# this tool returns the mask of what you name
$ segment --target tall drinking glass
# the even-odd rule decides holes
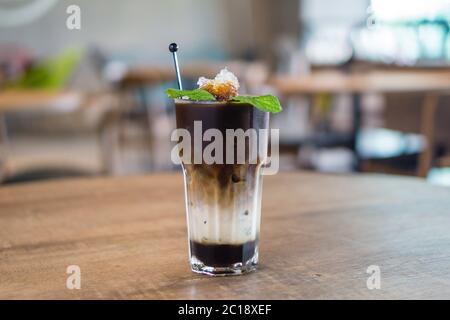
[[[230,275],[246,273],[255,269],[258,263],[258,249],[261,213],[262,179],[261,171],[267,157],[269,114],[261,111],[247,103],[175,100],[177,129],[181,129],[191,137],[190,148],[183,149],[180,154],[184,176],[190,260],[191,267],[194,272],[212,275]],[[208,154],[212,155],[216,161],[213,163],[204,156]],[[241,132],[245,132],[243,140],[238,137]],[[195,146],[197,139],[202,139],[199,145]],[[218,147],[211,152],[213,146]],[[255,146],[258,150],[255,155]],[[233,131],[235,136],[231,139]],[[219,151],[219,145],[223,151]]]

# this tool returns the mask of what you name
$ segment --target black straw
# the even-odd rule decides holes
[[[177,79],[178,86],[180,90],[184,90],[182,89],[182,85],[179,67],[177,56],[178,45],[175,43],[171,43],[169,46],[169,51],[172,52],[173,56],[174,63],[175,67],[175,71]]]

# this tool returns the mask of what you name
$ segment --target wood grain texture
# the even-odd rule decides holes
[[[450,189],[430,186],[418,178],[402,178],[379,175],[353,175],[345,176],[304,173],[285,173],[265,177],[261,242],[261,267],[256,273],[233,278],[213,278],[191,273],[188,266],[182,174],[162,174],[139,177],[82,179],[40,183],[0,188],[0,298],[65,299],[123,299],[295,299],[308,298],[369,299],[392,298],[450,298]],[[66,290],[67,265],[80,265],[82,278],[80,290]],[[374,264],[381,267],[381,290],[368,290],[366,286],[366,268]]]

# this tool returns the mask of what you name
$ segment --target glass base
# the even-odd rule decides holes
[[[257,256],[255,256],[245,264],[241,263],[236,263],[232,265],[228,266],[207,266],[203,263],[194,257],[191,258],[191,270],[196,273],[208,275],[213,276],[233,276],[246,274],[256,270],[258,264],[258,260]]]

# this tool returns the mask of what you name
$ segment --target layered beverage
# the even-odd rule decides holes
[[[224,69],[212,80],[199,78],[199,89],[188,91],[169,89],[168,94],[175,99],[177,129],[183,131],[185,138],[190,137],[188,146],[179,151],[184,175],[190,259],[191,267],[194,272],[215,275],[226,275],[241,274],[254,270],[258,262],[259,235],[261,218],[262,170],[267,158],[269,112],[280,109],[278,100],[272,96],[237,96],[238,82],[233,74]],[[209,159],[204,155],[210,155]]]
[[[185,181],[191,263],[193,270],[206,273],[239,273],[252,270],[258,262],[258,245],[261,211],[261,203],[262,183],[261,168],[265,161],[264,152],[258,152],[255,159],[250,156],[251,144],[267,145],[267,134],[258,134],[256,140],[251,141],[250,137],[244,138],[245,148],[244,163],[238,163],[238,138],[231,140],[226,138],[226,130],[246,130],[251,129],[257,133],[268,128],[269,114],[261,111],[249,104],[224,102],[197,102],[176,100],[177,127],[187,129],[194,138],[194,123],[200,120],[202,137],[208,129],[217,129],[225,138],[222,142],[223,151],[221,163],[206,164],[203,158],[200,163],[194,163],[194,139],[192,140],[191,155],[182,163]],[[230,152],[233,152],[233,163],[226,163]],[[210,142],[202,142],[202,153]],[[233,143],[227,145],[227,141]]]

